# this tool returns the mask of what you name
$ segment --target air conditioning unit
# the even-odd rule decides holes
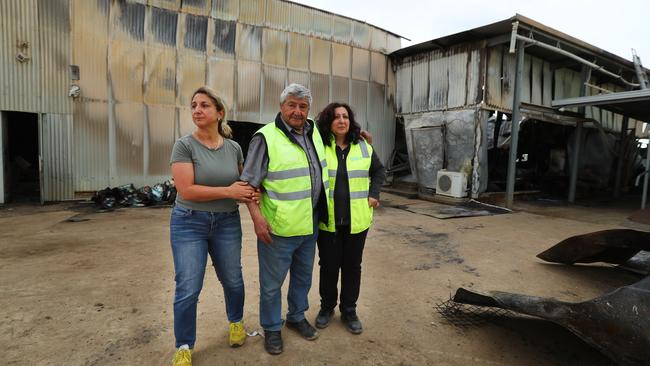
[[[460,198],[467,195],[466,189],[467,185],[467,179],[464,173],[458,172],[449,171],[442,169],[437,172],[436,187],[436,194],[443,195]]]

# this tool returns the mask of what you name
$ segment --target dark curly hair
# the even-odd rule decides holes
[[[347,143],[352,143],[356,144],[359,142],[361,129],[360,125],[356,122],[354,113],[351,107],[345,103],[333,102],[326,106],[317,116],[317,125],[324,143],[328,145],[333,135],[331,129],[331,125],[335,118],[335,109],[341,107],[345,108],[348,114],[350,123],[350,127],[345,139]]]

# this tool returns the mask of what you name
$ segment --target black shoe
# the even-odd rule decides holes
[[[344,323],[346,327],[351,333],[356,334],[361,334],[363,330],[362,325],[362,324],[354,311],[349,313],[345,313],[341,314],[341,319]]]
[[[318,314],[315,320],[315,324],[316,328],[322,329],[326,328],[329,324],[334,315],[334,311],[333,309],[329,310],[325,310],[321,309]]]
[[[306,319],[302,319],[301,321],[295,322],[286,321],[287,328],[297,331],[302,337],[308,340],[314,340],[318,338],[319,334],[315,328],[310,325]]]
[[[264,330],[264,347],[267,352],[272,355],[277,355],[283,352],[283,343],[281,335],[281,331],[270,331]]]

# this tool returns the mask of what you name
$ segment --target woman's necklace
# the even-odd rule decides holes
[[[223,139],[218,133],[216,136],[216,141],[211,141],[211,139],[203,139],[195,132],[193,132],[193,136],[203,145],[207,148],[213,150],[215,150],[222,146],[223,141]]]

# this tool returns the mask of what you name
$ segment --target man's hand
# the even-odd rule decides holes
[[[370,132],[365,130],[361,130],[360,133],[361,138],[366,141],[370,144],[372,145],[372,141],[373,137],[371,133]]]
[[[266,244],[271,244],[272,242],[271,231],[271,227],[263,216],[259,215],[253,219],[254,227],[256,235],[260,240]]]
[[[377,208],[380,205],[379,200],[375,199],[376,198],[369,197],[368,200],[369,207]]]

